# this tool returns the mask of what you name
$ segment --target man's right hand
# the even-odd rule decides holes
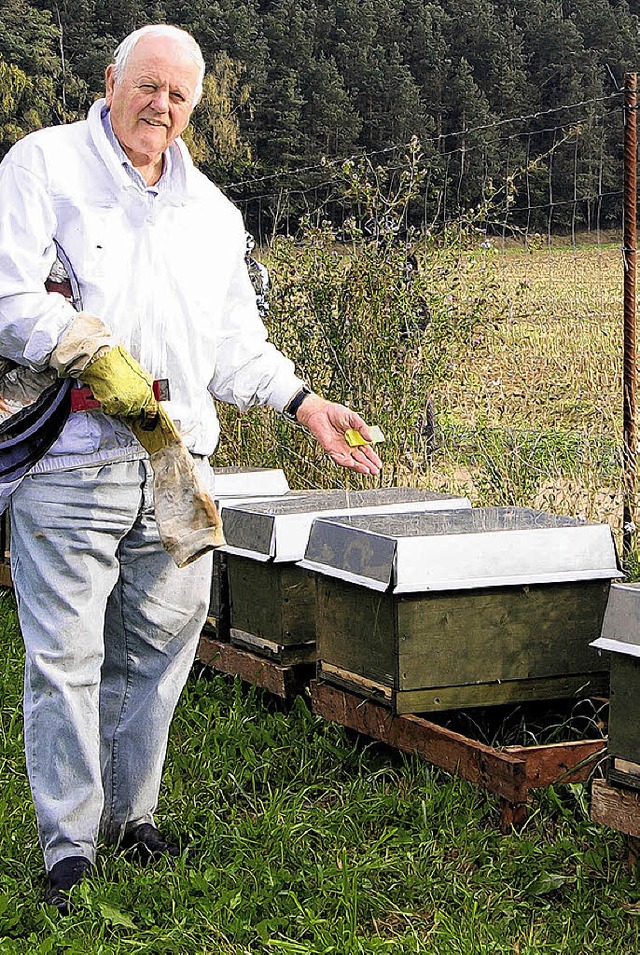
[[[355,471],[362,474],[376,476],[382,468],[382,462],[374,449],[368,444],[352,448],[347,442],[344,434],[350,429],[357,429],[368,442],[371,438],[371,434],[364,420],[355,412],[343,405],[327,401],[316,394],[310,394],[303,401],[296,414],[297,421],[309,430],[328,454],[335,464]]]
[[[100,402],[102,411],[106,414],[130,419],[151,418],[158,413],[158,403],[153,392],[153,379],[122,346],[119,345],[109,349],[87,365],[78,376],[90,387],[95,398]]]

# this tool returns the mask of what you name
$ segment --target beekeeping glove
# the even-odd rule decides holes
[[[200,480],[192,457],[181,441],[161,448],[152,455],[150,459],[154,474],[154,504],[156,521],[162,544],[179,568],[185,566],[206,552],[225,543],[220,516],[214,502]]]
[[[91,388],[94,398],[100,402],[102,411],[106,414],[130,419],[141,418],[153,418],[157,412],[158,405],[153,392],[153,379],[121,345],[108,349],[91,361],[77,376]]]
[[[120,344],[113,347],[109,330],[100,320],[79,312],[51,356],[50,363],[60,374],[78,377],[89,386],[104,413],[121,417],[126,420],[142,446],[149,454],[154,476],[154,498],[156,522],[161,542],[178,566],[184,566],[211,549],[224,543],[221,521],[215,504],[203,486],[196,472],[193,460],[172,420],[153,394],[151,377]]]
[[[154,476],[154,504],[156,521],[162,544],[179,567],[185,566],[206,552],[225,543],[220,516],[213,500],[204,487],[199,477],[192,457],[186,448],[173,422],[162,406],[158,405],[154,424],[151,428],[139,418],[128,422],[139,441],[149,454]]]
[[[79,378],[91,388],[94,398],[100,402],[104,413],[128,418],[153,414],[157,408],[152,388],[152,378],[122,346],[115,344],[110,330],[101,319],[80,311],[67,328],[50,356],[49,363],[59,376]]]
[[[111,349],[115,344],[110,330],[101,319],[79,311],[61,337],[49,360],[50,367],[56,371],[59,377],[81,377],[83,372],[90,363]]]

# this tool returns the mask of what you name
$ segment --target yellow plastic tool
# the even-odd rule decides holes
[[[358,430],[354,429],[348,429],[345,433],[345,438],[349,447],[356,447],[384,442],[385,438],[380,428],[376,426],[373,426],[369,429],[372,437],[370,441],[364,439]]]

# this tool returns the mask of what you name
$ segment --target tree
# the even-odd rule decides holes
[[[59,43],[59,32],[48,11],[37,9],[25,0],[0,0],[0,153],[4,154],[11,145],[27,133],[46,125],[76,118],[78,101],[84,97],[85,87],[71,72],[63,74]]]
[[[225,180],[231,172],[239,175],[251,158],[250,148],[241,136],[238,118],[238,113],[247,103],[249,92],[247,86],[242,84],[243,68],[241,64],[233,60],[224,52],[216,57],[204,79],[202,97],[194,114],[191,125],[184,134],[194,160],[210,176],[217,181]]]
[[[309,158],[319,158],[324,155],[331,156],[347,155],[356,148],[362,125],[362,120],[349,95],[333,58],[321,55],[319,59],[311,61],[307,66],[303,77],[305,104],[302,114],[303,123],[308,132],[306,147],[306,153]]]

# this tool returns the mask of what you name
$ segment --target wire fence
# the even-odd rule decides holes
[[[435,415],[434,433],[424,454],[404,449],[402,463],[394,462],[393,476],[443,483],[471,493],[477,503],[524,503],[609,521],[618,529],[622,511],[622,360],[623,258],[621,249],[623,100],[621,90],[611,94],[531,114],[443,133],[368,154],[336,158],[231,184],[226,190],[245,213],[266,259],[277,234],[295,234],[301,222],[331,222],[339,241],[346,223],[359,216],[365,239],[404,243],[414,256],[417,244],[424,242],[424,255],[467,236],[458,261],[463,269],[468,255],[483,265],[495,306],[492,319],[472,323],[465,347],[451,363],[447,376],[434,384],[430,397]],[[367,189],[379,199],[373,218],[362,218]],[[411,201],[397,202],[399,193],[411,181]],[[271,274],[276,291],[279,280],[275,261]],[[295,316],[283,314],[278,319],[296,322]]]
[[[422,191],[409,212],[428,231],[454,223],[473,206],[490,204],[496,192],[509,190],[510,201],[498,219],[486,223],[494,231],[528,233],[586,230],[594,231],[619,224],[621,215],[620,142],[622,91],[609,95],[435,135],[418,136],[426,173]],[[279,232],[294,228],[301,214],[338,216],[347,209],[344,167],[363,162],[372,170],[383,170],[393,185],[393,174],[405,171],[407,153],[414,147],[411,141],[375,151],[323,159],[315,163],[234,182],[225,187],[252,225],[260,245]],[[559,118],[549,125],[548,117]]]

